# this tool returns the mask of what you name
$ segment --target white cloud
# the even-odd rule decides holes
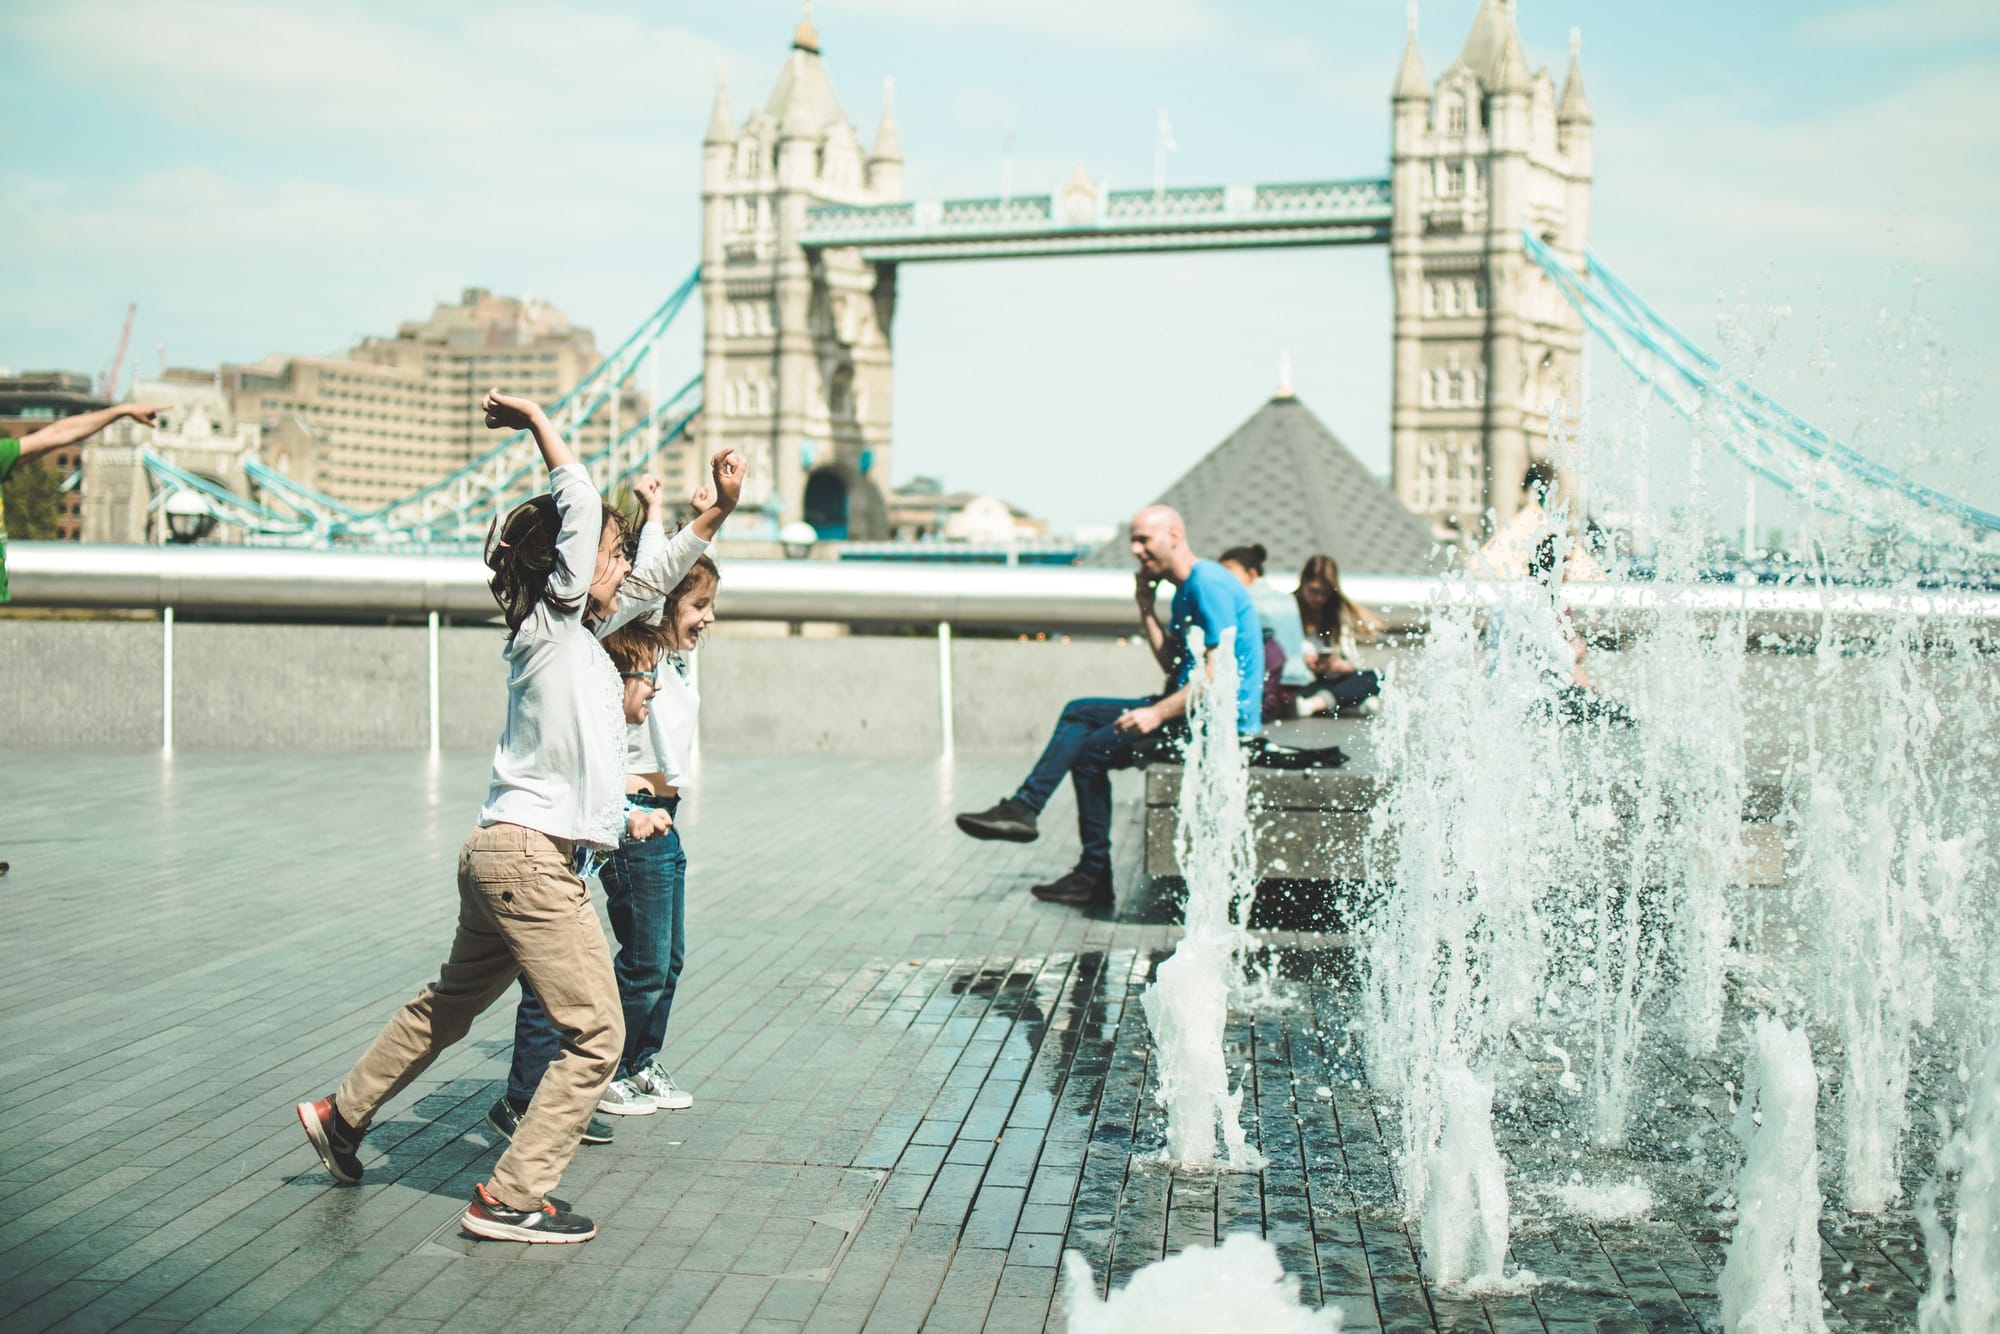
[[[129,85],[145,87],[149,103],[176,119],[249,140],[280,140],[303,133],[381,140],[396,148],[459,151],[471,139],[506,154],[524,140],[538,145],[576,138],[650,138],[661,118],[705,111],[724,49],[710,39],[617,16],[550,8],[466,9],[440,26],[425,25],[406,11],[385,11],[345,2],[295,9],[243,0],[173,0],[136,6],[113,0],[73,0],[63,5],[20,10],[0,23],[0,30],[39,60],[70,70],[74,85],[110,97]]]
[[[1730,245],[1740,253],[1905,264],[1991,277],[1999,272],[1989,240],[1990,220],[2000,206],[2000,177],[1990,166],[2000,158],[2000,122],[1990,115],[1991,89],[2000,78],[2000,62],[1980,61],[1931,74],[1877,98],[1847,104],[1819,116],[1760,124],[1746,106],[1715,94],[1653,109],[1649,115],[1599,115],[1600,178],[1640,215],[1704,235],[1710,246]]]
[[[1206,0],[842,0],[843,10],[933,27],[1005,29],[1069,43],[1099,45],[1124,49],[1159,49],[1184,46],[1210,39],[1225,27],[1221,9]]]
[[[1826,45],[1870,47],[1955,45],[2000,37],[2000,7],[1987,0],[1895,0],[1891,3],[1868,3],[1814,14],[1798,23],[1796,31],[1803,40]]]

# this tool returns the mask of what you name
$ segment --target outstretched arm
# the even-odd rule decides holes
[[[147,425],[154,425],[156,414],[170,405],[128,403],[63,418],[19,438],[19,461],[25,462],[41,454],[87,439],[115,421],[128,417]]]

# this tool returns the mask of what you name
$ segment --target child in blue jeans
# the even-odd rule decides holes
[[[683,896],[685,857],[673,820],[678,810],[678,788],[686,777],[697,703],[682,656],[712,621],[718,568],[703,554],[740,496],[743,472],[740,460],[724,451],[716,455],[713,488],[703,486],[693,498],[698,517],[668,538],[665,533],[659,479],[645,478],[634,490],[649,507],[630,581],[620,588],[618,612],[606,622],[604,645],[625,682],[627,700],[625,801],[628,811],[668,822],[665,837],[623,840],[600,866],[608,913],[620,949],[613,966],[628,1030],[616,1077],[600,1099],[599,1110],[624,1116],[692,1106],[692,1096],[677,1088],[657,1059],[683,958]],[[516,1018],[515,1045],[507,1092],[487,1113],[490,1127],[509,1138],[562,1044],[536,996],[525,985]],[[610,1123],[593,1117],[583,1142],[600,1144],[611,1139]],[[635,720],[632,696],[643,691],[641,710]]]
[[[694,1097],[679,1087],[658,1060],[685,956],[684,918],[686,859],[677,825],[663,839],[623,841],[601,868],[607,907],[621,949],[614,966],[626,1023],[626,1039],[618,1074],[600,1098],[599,1110],[618,1115],[645,1115],[657,1110],[691,1108]],[[677,818],[681,793],[688,779],[699,703],[687,659],[712,621],[720,571],[705,554],[666,598],[654,634],[659,652],[647,681],[655,688],[647,727],[628,729],[627,805]]]

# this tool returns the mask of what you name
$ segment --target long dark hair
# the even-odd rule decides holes
[[[1330,642],[1338,642],[1347,604],[1344,594],[1341,590],[1337,563],[1331,555],[1320,553],[1309,556],[1302,566],[1294,596],[1303,627],[1309,636]],[[1323,582],[1331,588],[1331,593],[1322,605],[1309,605],[1304,590],[1306,583],[1313,580]]]
[[[560,514],[552,493],[535,495],[489,525],[484,563],[492,573],[488,585],[506,620],[511,638],[543,600],[562,613],[574,613],[587,602],[588,590],[568,598],[551,595],[547,589],[556,561],[556,544],[560,529]],[[614,507],[604,506],[604,524],[617,527],[622,541],[629,541],[629,523]]]

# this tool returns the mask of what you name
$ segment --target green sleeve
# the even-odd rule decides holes
[[[9,437],[0,437],[0,482],[7,480],[14,468],[20,456],[20,443],[18,439]]]

